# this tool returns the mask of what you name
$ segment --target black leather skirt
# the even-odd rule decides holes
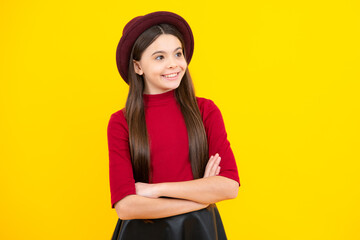
[[[112,237],[112,240],[185,240],[225,240],[227,239],[220,215],[215,204],[211,204],[207,208],[192,212],[175,216],[165,218],[146,220],[137,219],[131,220],[118,220],[117,224]]]

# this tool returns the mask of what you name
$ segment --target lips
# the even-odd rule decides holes
[[[163,77],[169,80],[172,80],[177,79],[177,78],[179,74],[179,72],[175,73],[172,73],[164,75],[162,75]]]
[[[164,75],[165,77],[170,78],[177,76],[178,73],[174,73],[172,74]]]

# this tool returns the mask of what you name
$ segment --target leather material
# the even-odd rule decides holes
[[[211,204],[207,208],[192,212],[175,216],[165,218],[145,220],[140,219],[128,220],[123,220],[119,219],[113,234],[112,240],[140,240],[144,239],[149,240],[225,240],[227,239],[220,215],[215,204]]]

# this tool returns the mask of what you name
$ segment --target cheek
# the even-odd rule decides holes
[[[179,65],[179,66],[185,70],[186,70],[187,66],[187,64],[185,60],[184,60],[180,62]]]
[[[157,65],[149,65],[151,66],[147,66],[144,70],[143,68],[145,75],[151,76],[160,74],[162,70],[162,68]]]

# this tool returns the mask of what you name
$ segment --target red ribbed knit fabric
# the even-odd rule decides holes
[[[185,181],[194,179],[193,178],[189,157],[188,137],[185,122],[172,90],[161,94],[152,95],[144,94],[145,115],[147,128],[150,140],[150,153],[152,177],[153,183]],[[130,194],[136,194],[132,168],[130,157],[129,145],[128,126],[123,111],[121,110],[112,114],[108,126],[109,170],[111,198],[111,203],[113,208],[115,203]],[[229,143],[221,113],[217,106],[211,100],[197,97],[197,100],[205,128],[209,147],[209,156],[219,153],[221,160],[220,166],[221,170],[219,175],[235,180],[240,184],[237,168],[234,156]]]

